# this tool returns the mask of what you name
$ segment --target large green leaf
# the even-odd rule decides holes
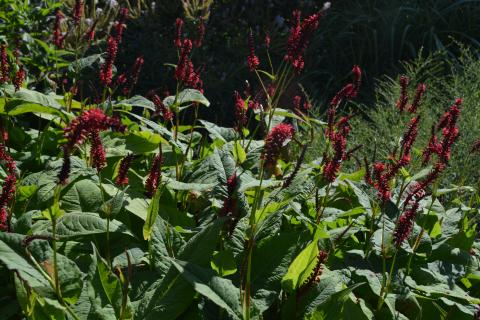
[[[136,95],[128,99],[117,102],[116,105],[129,106],[139,107],[147,109],[154,111],[156,110],[154,103],[143,96]]]
[[[235,319],[240,319],[242,314],[242,310],[240,302],[240,292],[239,288],[235,287],[230,280],[219,277],[211,270],[200,267],[192,263],[173,259],[170,259],[173,265],[188,282],[193,286],[196,291],[210,300],[225,310]]]
[[[317,262],[317,258],[319,251],[317,241],[313,241],[304,248],[291,264],[282,280],[282,288],[288,291],[292,291],[296,289],[306,281],[315,266]]]
[[[185,89],[179,93],[177,97],[173,96],[169,96],[164,99],[163,102],[167,107],[171,107],[175,104],[179,106],[184,104],[193,103],[198,103],[208,107],[210,103],[203,95],[200,91],[193,89]]]
[[[100,217],[98,213],[84,212],[67,212],[57,221],[57,235],[64,239],[100,234],[105,234],[107,230],[107,220]],[[127,227],[127,226],[116,220],[111,220],[109,226],[109,232],[122,234],[134,237]]]
[[[171,266],[167,273],[161,282],[152,287],[139,302],[136,314],[136,318],[147,319],[175,319],[188,308],[194,297],[195,291],[189,283],[180,275],[175,267]],[[201,266],[208,266],[212,254],[217,245],[217,242],[225,220],[219,219],[213,223],[204,228],[189,240],[178,252],[177,258]],[[182,296],[182,300],[177,298]],[[155,259],[163,258],[160,256]]]
[[[143,227],[143,236],[145,240],[150,240],[151,233],[157,217],[159,212],[159,204],[161,193],[162,195],[163,186],[161,186],[161,187],[157,189],[151,201],[147,211],[147,217],[145,221],[145,223]]]
[[[92,181],[87,179],[85,179],[74,183],[69,186],[65,193],[62,197],[61,202],[61,208],[66,211],[97,212],[100,208],[103,202],[99,186]]]

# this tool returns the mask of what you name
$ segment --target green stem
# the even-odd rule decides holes
[[[390,286],[392,281],[394,267],[396,260],[396,258],[398,251],[397,249],[394,254],[388,277],[385,287],[382,287],[382,290],[381,290],[379,302],[377,307],[377,311],[380,311],[382,307],[384,302],[388,295]]]
[[[331,183],[329,183],[326,188],[326,193],[323,199],[322,198],[322,203],[320,209],[321,209],[317,214],[316,220],[316,224],[318,224],[320,222],[321,218],[322,217],[325,210],[328,194],[329,194],[331,186]]]
[[[106,257],[108,265],[111,269],[111,261],[110,244],[110,233],[109,229],[110,223],[110,217],[107,217],[106,234]]]
[[[52,241],[53,257],[54,277],[54,283],[55,291],[57,296],[61,301],[61,292],[59,283],[58,270],[57,252],[56,233],[56,217],[52,215],[51,217],[52,221]]]

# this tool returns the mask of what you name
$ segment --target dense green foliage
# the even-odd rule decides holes
[[[400,93],[397,79],[387,79],[379,84],[375,109],[357,100],[362,91],[362,70],[356,64],[347,78],[335,73],[336,95],[329,94],[329,104],[311,104],[308,88],[292,90],[300,79],[309,79],[329,65],[312,68],[307,43],[315,47],[325,31],[316,23],[326,11],[286,23],[284,29],[271,32],[271,47],[259,44],[263,34],[252,28],[253,46],[247,51],[245,26],[235,24],[236,32],[221,34],[214,14],[236,15],[256,6],[248,1],[245,8],[235,1],[220,1],[210,7],[195,7],[210,1],[183,1],[182,9],[190,21],[183,24],[172,15],[161,38],[136,28],[157,25],[161,13],[173,15],[180,7],[179,3],[125,2],[120,3],[69,1],[62,4],[41,1],[38,8],[16,1],[2,1],[3,8],[16,6],[17,11],[2,17],[0,59],[0,256],[0,317],[16,319],[459,319],[478,319],[480,312],[480,240],[479,236],[480,192],[473,170],[478,169],[478,154],[469,152],[479,132],[476,100],[479,62],[467,54],[456,65],[448,66],[443,58],[421,59],[405,67],[410,78],[409,97],[421,81],[428,85],[417,112],[394,108]],[[230,63],[228,71],[201,72],[201,61],[214,69],[216,56],[207,54],[237,32],[221,55],[249,63]],[[202,117],[215,105],[230,104],[231,127]],[[209,21],[206,38],[200,45],[199,16]],[[151,45],[152,53],[141,51],[134,37]],[[271,7],[271,11],[292,9],[291,1]],[[169,54],[157,56],[156,45]],[[215,72],[226,72],[225,78],[215,78]],[[229,56],[228,49],[245,48]],[[238,83],[248,77],[250,86]],[[328,109],[326,116],[316,115],[323,109]],[[19,39],[11,30],[21,31]],[[315,8],[308,0],[305,8]]]

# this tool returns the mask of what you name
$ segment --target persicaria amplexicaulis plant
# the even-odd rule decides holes
[[[262,153],[262,159],[264,160],[264,164],[266,168],[271,168],[275,167],[280,156],[280,153],[285,144],[293,137],[294,133],[294,129],[292,125],[284,123],[280,123],[271,129],[267,136],[265,140],[265,144],[264,149]]]
[[[113,75],[113,65],[116,58],[118,47],[118,40],[114,36],[109,36],[107,42],[107,51],[105,61],[102,65],[100,69],[99,79],[102,84],[107,87],[111,84]]]
[[[68,159],[75,146],[81,144],[89,137],[91,141],[91,156],[94,166],[99,170],[105,165],[105,153],[99,134],[102,131],[110,129],[117,132],[124,132],[126,128],[119,119],[107,116],[102,110],[95,108],[84,112],[83,114],[73,119],[70,123],[64,130],[64,135],[67,140],[66,144],[63,146],[64,160],[62,168],[59,174],[58,179],[61,184],[66,184],[70,170],[70,160]]]
[[[83,0],[76,0],[75,3],[74,7],[73,16],[74,24],[77,25],[79,24],[82,17],[83,16],[84,4]]]
[[[20,65],[18,68],[17,72],[15,74],[15,78],[14,76],[13,83],[16,91],[17,91],[21,88],[25,79],[26,73],[23,65]]]
[[[167,107],[166,107],[161,99],[157,94],[153,93],[151,95],[151,99],[154,104],[156,109],[153,115],[155,117],[162,116],[165,121],[170,121],[173,119],[174,113]]]
[[[145,184],[145,192],[148,197],[153,197],[159,186],[160,181],[161,177],[161,168],[163,159],[162,158],[161,154],[157,154],[153,159],[151,167],[147,178]]]
[[[9,230],[8,218],[8,214],[7,209],[13,198],[15,194],[16,186],[16,164],[10,154],[5,151],[5,145],[0,143],[0,160],[4,162],[7,170],[7,176],[3,183],[2,190],[0,197],[0,231]]]
[[[247,58],[247,64],[250,70],[251,71],[255,71],[259,65],[260,63],[258,56],[255,53],[255,46],[252,29],[251,31],[250,29],[248,36],[248,40],[249,54]]]
[[[118,173],[116,177],[115,182],[117,185],[124,186],[128,185],[129,182],[128,173],[130,167],[134,156],[133,154],[129,154],[123,158],[120,163]]]
[[[10,68],[7,53],[7,46],[3,43],[0,47],[0,84],[2,84],[8,82],[9,80],[10,74],[9,76]]]
[[[126,80],[126,84],[124,88],[123,89],[123,94],[127,96],[130,95],[131,92],[136,85],[138,81],[141,70],[144,63],[144,59],[141,55],[140,57],[137,57],[130,73],[130,77]]]
[[[61,27],[61,23],[64,18],[64,16],[60,10],[61,9],[56,9],[55,14],[55,18],[53,30],[53,40],[54,44],[57,48],[62,49],[65,38],[65,37],[62,32]]]
[[[429,185],[433,184],[438,179],[440,175],[447,167],[452,146],[458,136],[458,129],[456,126],[460,112],[460,106],[462,103],[462,99],[457,99],[453,105],[449,109],[442,117],[437,126],[437,130],[442,130],[443,139],[439,143],[437,138],[431,138],[429,144],[424,151],[424,159],[430,160],[432,154],[437,154],[437,160],[433,165],[432,169],[424,180],[414,185],[409,191],[404,201],[404,212],[400,217],[394,232],[394,240],[396,246],[400,246],[403,242],[410,235],[418,206],[420,200],[426,195],[425,191]],[[436,134],[433,130],[432,137]]]

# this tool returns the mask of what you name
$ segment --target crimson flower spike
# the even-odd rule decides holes
[[[0,230],[9,230],[7,207],[11,202],[15,193],[17,180],[15,170],[16,172],[16,164],[11,155],[6,152],[4,144],[0,144],[0,159],[6,162],[6,166],[8,175],[5,179],[2,187],[2,191],[0,197]]]
[[[354,79],[353,83],[350,83],[344,86],[341,90],[337,92],[333,99],[330,102],[330,107],[336,108],[344,99],[351,99],[355,98],[358,94],[362,76],[360,67],[357,65],[355,65],[352,70],[353,76],[354,74]]]
[[[264,163],[267,168],[271,168],[275,166],[278,160],[281,151],[284,146],[285,142],[293,137],[294,133],[294,129],[292,125],[284,123],[280,123],[271,129],[265,140],[265,145],[261,157],[264,161]]]
[[[350,127],[348,123],[350,117],[343,117],[336,123],[334,131],[332,130],[327,136],[334,150],[334,154],[332,158],[327,158],[326,163],[323,169],[323,175],[326,180],[331,182],[335,181],[341,166],[342,161],[346,160],[347,155],[346,150],[347,136],[350,131]]]
[[[15,89],[15,91],[18,91],[22,86],[26,75],[25,70],[23,65],[20,65],[20,66],[14,77],[13,82]]]
[[[154,158],[146,181],[145,184],[146,195],[151,198],[155,193],[158,188],[160,182],[161,170],[162,158],[161,154],[157,154]]]
[[[116,38],[112,36],[109,36],[107,42],[107,55],[104,64],[101,65],[100,70],[99,78],[103,86],[107,87],[111,84],[113,75],[113,65],[116,58],[118,47],[118,42]]]
[[[119,170],[116,178],[115,181],[116,184],[122,186],[128,185],[129,181],[128,174],[129,169],[134,156],[132,155],[134,154],[128,154],[128,155],[124,157],[120,163]]]
[[[236,123],[235,125],[235,129],[240,132],[243,127],[247,122],[247,115],[246,111],[248,106],[246,106],[245,101],[240,95],[237,91],[234,92],[235,106],[235,119]]]
[[[197,27],[197,37],[194,41],[194,46],[198,48],[199,47],[201,47],[205,36],[206,29],[204,20],[201,18]]]
[[[128,80],[128,85],[124,87],[123,91],[124,95],[128,96],[136,85],[138,81],[141,70],[144,63],[144,59],[143,56],[139,56],[141,57],[137,57],[131,71],[130,77]]]
[[[60,49],[63,48],[63,42],[65,38],[62,34],[61,27],[61,21],[62,21],[64,17],[61,11],[57,8],[55,11],[55,18],[53,32],[53,41],[55,46]]]
[[[76,0],[75,3],[73,14],[73,18],[74,22],[75,25],[79,25],[81,19],[83,15],[84,4],[83,0]]]
[[[182,19],[178,18],[177,18],[175,22],[175,31],[174,46],[177,48],[181,48],[182,46],[182,41],[181,36],[182,38],[182,33],[184,22]]]
[[[411,113],[416,113],[417,110],[420,104],[420,102],[426,90],[426,85],[422,83],[418,85],[412,104],[409,106],[408,111]]]
[[[256,56],[255,51],[255,46],[254,41],[253,34],[252,30],[250,30],[248,36],[248,40],[249,54],[247,58],[247,63],[250,71],[255,71],[259,65],[260,63],[258,56]]]
[[[265,37],[264,41],[266,49],[268,50],[270,47],[271,41],[270,34],[267,30],[265,33]]]
[[[407,105],[408,101],[408,96],[407,89],[410,81],[408,77],[404,75],[403,74],[400,78],[400,98],[397,100],[396,105],[400,112],[403,112]]]
[[[9,74],[10,68],[8,60],[7,52],[7,48],[5,44],[0,45],[0,83],[5,83],[9,81]]]

